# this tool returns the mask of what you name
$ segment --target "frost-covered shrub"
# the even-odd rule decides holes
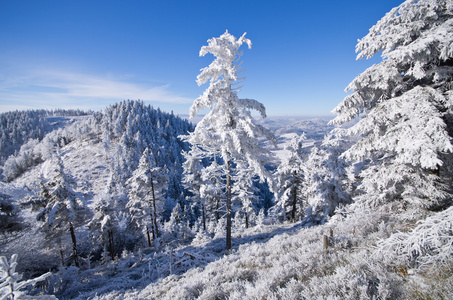
[[[393,234],[388,238],[380,241],[376,247],[375,254],[382,258],[390,265],[394,265],[396,262],[421,271],[426,269],[434,265],[438,267],[443,266],[453,267],[453,206],[448,209],[435,214],[422,221],[410,232],[400,232]]]
[[[29,286],[34,285],[38,282],[45,280],[52,275],[50,272],[44,274],[36,278],[28,280],[21,281],[22,275],[16,272],[18,254],[13,254],[9,262],[4,256],[0,256],[0,299],[4,300],[25,299],[55,300],[56,298],[53,296],[46,295],[40,296],[28,296],[26,292],[20,290],[24,289]]]

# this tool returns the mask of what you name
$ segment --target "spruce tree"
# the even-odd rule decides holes
[[[304,134],[293,137],[290,143],[285,149],[289,152],[279,165],[276,172],[277,182],[276,196],[277,202],[275,208],[273,209],[275,214],[284,218],[285,220],[289,218],[293,222],[303,213],[304,201],[306,197],[303,192],[304,176],[304,165],[302,143],[305,138]]]
[[[453,149],[451,142],[453,97],[451,86],[453,70],[453,53],[452,49],[453,37],[453,6],[450,1],[438,0],[408,0],[385,15],[357,44],[358,59],[369,58],[380,52],[383,58],[381,62],[372,66],[353,80],[345,90],[352,92],[332,111],[338,115],[331,123],[342,124],[360,116],[360,121],[350,129],[348,133],[361,135],[360,140],[342,155],[352,162],[366,162],[359,176],[363,178],[360,188],[361,196],[356,197],[356,201],[373,206],[392,201],[406,202],[429,208],[442,206],[447,198],[448,184],[452,169],[449,157]]]
[[[193,133],[182,138],[193,146],[202,150],[206,156],[213,158],[216,154],[222,159],[225,172],[226,182],[226,249],[231,249],[231,210],[232,188],[232,168],[237,158],[247,161],[253,172],[263,179],[269,176],[264,164],[269,160],[269,153],[260,143],[259,138],[263,136],[274,141],[272,134],[256,122],[251,114],[251,110],[257,110],[262,117],[266,117],[264,105],[255,100],[247,99],[240,99],[237,94],[240,88],[234,86],[244,79],[238,78],[240,64],[236,64],[243,53],[239,48],[245,43],[251,49],[251,41],[243,35],[238,39],[226,31],[222,36],[208,40],[208,45],[201,48],[200,57],[209,53],[214,55],[215,59],[209,66],[203,69],[197,78],[197,83],[201,85],[209,82],[209,86],[201,96],[195,100],[190,110],[190,117],[196,116],[201,109],[209,108],[210,110],[197,125]]]
[[[154,156],[150,150],[146,148],[140,159],[139,165],[133,174],[133,175],[127,182],[131,187],[130,194],[129,192],[130,199],[126,206],[128,207],[132,217],[136,222],[139,228],[147,227],[147,234],[149,234],[149,230],[146,224],[147,215],[149,215],[151,219],[151,224],[153,240],[157,239],[159,236],[158,219],[158,198],[167,183],[168,179],[163,168],[157,166]]]
[[[43,221],[42,228],[50,241],[60,243],[60,253],[63,265],[64,263],[63,248],[61,244],[63,235],[69,231],[71,237],[74,263],[77,267],[79,266],[75,230],[76,227],[82,224],[89,211],[84,207],[82,202],[79,200],[68,186],[68,181],[67,176],[64,171],[62,159],[58,154],[51,162],[54,166],[50,173],[54,176],[44,184],[42,192],[46,203],[45,209],[44,207],[37,216],[38,221]]]

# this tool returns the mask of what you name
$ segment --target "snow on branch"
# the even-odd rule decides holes
[[[17,266],[17,260],[18,256],[17,254],[13,254],[9,262],[6,257],[2,256],[0,258],[0,300],[21,299],[32,299],[49,300],[53,300],[57,299],[56,297],[47,295],[41,296],[31,297],[33,296],[27,296],[25,292],[20,291],[28,286],[36,284],[36,283],[44,280],[53,274],[49,272],[44,274],[36,278],[28,280],[21,281],[22,275],[17,273],[15,270]]]
[[[453,262],[453,207],[434,215],[419,223],[418,226],[409,232],[399,232],[392,235],[387,239],[379,241],[373,254],[387,259],[391,261],[395,259],[400,260],[407,261],[412,264],[421,271],[433,265],[441,265],[452,266]]]

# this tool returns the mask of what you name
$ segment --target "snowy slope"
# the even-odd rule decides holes
[[[412,230],[419,218],[423,219],[425,215],[418,210],[399,215],[393,214],[391,205],[373,211],[361,209],[345,218],[338,215],[325,225],[312,227],[290,226],[266,226],[261,229],[266,233],[256,235],[251,232],[244,232],[247,236],[243,244],[236,244],[232,253],[201,267],[189,269],[186,273],[166,276],[142,289],[126,291],[117,291],[104,295],[100,295],[93,299],[285,299],[362,299],[381,298],[386,299],[413,298],[424,298],[431,294],[436,299],[450,299],[453,294],[451,274],[443,274],[432,268],[425,268],[420,272],[411,268],[411,262],[404,256],[399,256],[398,252],[386,251],[387,248],[376,248],[372,245],[379,241],[391,241],[393,237],[390,233],[403,230],[408,232],[408,241],[421,236],[417,231],[422,225]],[[433,220],[451,218],[435,228],[444,228],[444,224],[451,224],[452,219],[448,212],[435,214],[425,221],[433,227]],[[444,254],[433,259],[428,252],[421,257],[429,257],[432,263],[438,259],[446,259]],[[194,260],[203,257],[203,250],[198,250]],[[328,249],[324,248],[323,236],[328,236]],[[452,260],[451,256],[444,262],[447,269]],[[443,242],[444,247],[452,248],[449,240]],[[385,259],[380,254],[383,250]]]
[[[318,118],[296,117],[268,117],[268,118],[261,120],[262,125],[270,129],[278,139],[278,149],[274,151],[277,157],[280,161],[289,154],[286,149],[285,151],[286,146],[290,143],[293,138],[305,134],[306,139],[303,143],[303,148],[308,151],[313,146],[321,142],[324,137],[335,127],[328,124],[330,118]]]

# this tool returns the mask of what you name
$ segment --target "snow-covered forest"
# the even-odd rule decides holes
[[[453,2],[449,0],[408,0],[386,14],[356,45],[359,60],[381,54],[382,60],[356,77],[346,88],[348,95],[333,110],[336,118],[291,121],[266,117],[266,108],[257,100],[240,98],[240,86],[246,84],[240,70],[241,54],[252,47],[252,42],[245,34],[238,38],[228,32],[210,39],[201,47],[200,56],[214,57],[212,63],[201,70],[196,82],[206,91],[191,105],[190,117],[208,111],[195,123],[137,100],[116,103],[99,112],[76,110],[41,110],[19,111],[0,114],[0,299],[453,299],[453,293],[453,145]]]

